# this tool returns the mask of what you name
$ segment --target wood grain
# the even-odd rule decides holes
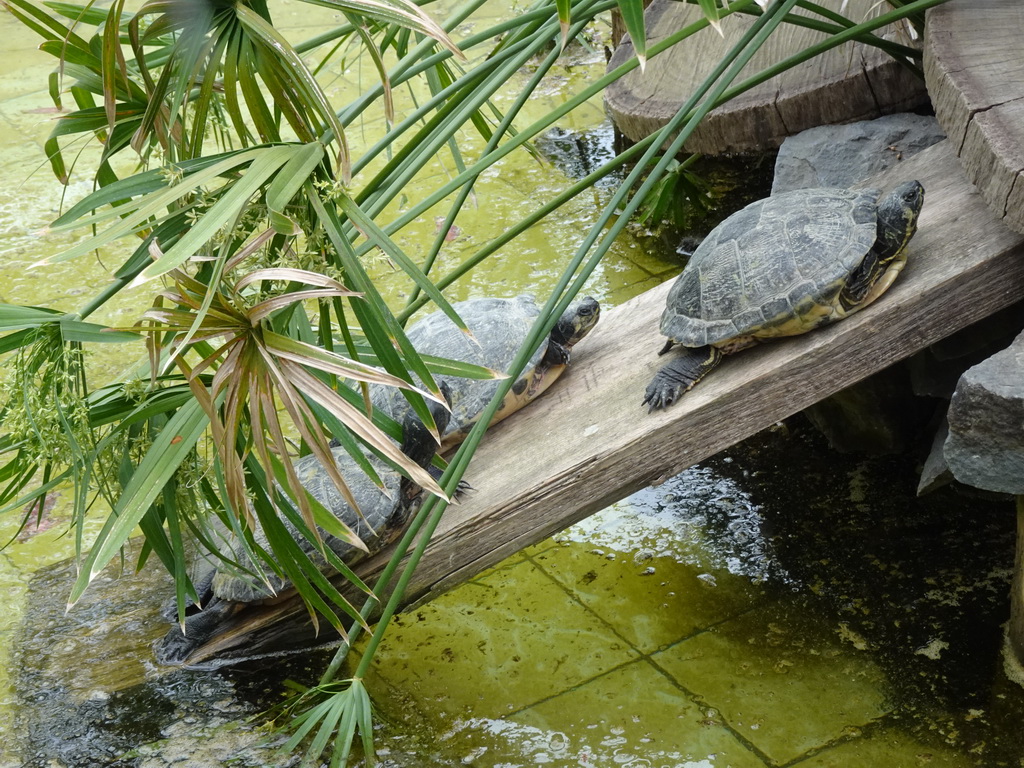
[[[849,42],[753,88],[710,113],[686,144],[686,151],[714,154],[759,151],[777,147],[786,136],[820,125],[866,119],[911,108],[928,100],[921,82],[880,50]],[[722,21],[725,38],[707,28],[649,61],[645,73],[635,70],[606,90],[606,105],[619,130],[631,140],[638,141],[665,125],[728,49],[740,38],[754,21],[748,16],[739,13]],[[740,81],[825,38],[825,34],[792,25],[782,25],[740,74]],[[645,13],[649,46],[700,18],[698,6],[672,0],[655,0]],[[857,21],[870,15],[875,4],[872,0],[850,0],[845,15]],[[608,69],[619,66],[635,55],[627,37],[614,53]]]
[[[475,489],[462,503],[448,507],[405,594],[406,605],[429,600],[519,551],[646,486],[656,484],[747,437],[1013,303],[1024,294],[1024,237],[1002,226],[964,176],[948,139],[918,154],[867,183],[887,189],[906,179],[919,179],[926,188],[925,204],[903,273],[888,293],[861,313],[807,335],[761,345],[731,357],[671,408],[651,415],[641,405],[645,387],[663,362],[657,353],[664,342],[657,329],[670,282],[604,312],[600,323],[574,350],[571,366],[543,397],[488,431],[465,476]],[[300,601],[294,600],[243,612],[232,632],[269,636],[283,634],[276,627],[286,618],[289,643],[311,641],[309,623]],[[390,555],[388,549],[356,569],[371,584]]]
[[[663,341],[656,329],[669,286],[668,282],[606,313],[596,329],[575,349],[571,367],[542,399],[490,430],[474,458],[467,477],[476,489],[464,503],[449,508],[429,547],[407,597],[411,600],[429,599],[520,550],[647,485],[654,484],[837,391],[1018,300],[1024,292],[1024,239],[999,223],[964,177],[948,140],[922,152],[873,181],[884,188],[911,177],[921,180],[927,191],[918,234],[912,242],[907,267],[893,288],[870,308],[842,322],[801,337],[767,344],[732,357],[673,407],[650,416],[640,405],[644,389],[662,362],[656,354]]]
[[[1024,5],[1018,0],[976,0],[970,3],[953,2],[931,9],[927,18],[927,33],[924,52],[926,81],[938,119],[960,156],[968,178],[977,185],[982,196],[999,218],[1016,231],[1024,233],[1024,34]]]

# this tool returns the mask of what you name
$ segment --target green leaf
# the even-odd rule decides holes
[[[75,223],[87,213],[101,209],[109,205],[115,205],[168,188],[170,172],[179,173],[185,178],[196,178],[192,175],[237,155],[237,151],[179,163],[171,168],[156,169],[133,175],[106,185],[96,190],[67,210],[50,225],[53,230],[67,230],[79,226],[98,223],[99,219],[92,218],[85,222]],[[237,163],[227,163],[219,172],[226,172],[236,167]],[[108,218],[124,214],[126,210],[121,211],[110,211]],[[102,108],[93,107],[93,112],[102,119]],[[248,162],[248,158],[242,162]]]
[[[142,272],[134,282],[139,283],[162,275],[179,266],[196,253],[226,225],[237,218],[238,212],[245,207],[250,199],[263,185],[289,159],[289,146],[265,147],[257,155],[246,172],[225,191],[219,194],[218,199],[178,241]]]
[[[62,316],[61,312],[52,309],[40,307],[15,305],[0,303],[0,332],[31,328],[36,328],[46,323],[51,322]]]
[[[354,288],[363,294],[364,301],[353,303],[353,310],[368,341],[374,349],[385,369],[394,374],[408,375],[410,371],[418,376],[428,390],[439,395],[440,391],[407,338],[376,289],[373,282],[366,273],[345,233],[333,204],[329,206],[322,200],[310,183],[307,187],[306,194],[330,241]],[[423,402],[414,402],[413,407],[418,416],[428,425],[433,425],[433,419]],[[406,361],[404,365],[395,348],[396,343],[405,355]]]
[[[571,0],[555,0],[556,8],[561,30],[562,48],[566,46],[569,41],[568,37],[571,20]],[[620,0],[625,3],[628,0]]]
[[[99,8],[88,7],[69,3],[48,0],[42,4],[61,15],[81,25],[99,26],[105,22],[107,17],[107,12]]]
[[[87,343],[112,343],[139,342],[143,337],[138,333],[129,331],[117,330],[98,324],[85,322],[72,316],[65,316],[60,319],[61,334],[65,341]]]
[[[35,327],[27,328],[10,333],[4,336],[0,337],[0,355],[5,354],[16,349],[27,346],[33,343],[36,338]]]
[[[266,57],[266,66],[259,68],[267,87],[273,87],[272,75],[300,91],[298,95],[304,107],[319,113],[338,143],[337,159],[342,171],[342,182],[348,183],[351,175],[349,154],[343,126],[317,80],[309,71],[298,54],[281,34],[260,15],[252,11],[243,4],[235,6],[235,13],[246,29],[273,52],[277,58]],[[289,104],[280,93],[275,103],[279,109],[285,109]]]
[[[64,40],[49,40],[40,44],[39,49],[61,59],[64,63],[72,63],[86,68],[95,72],[101,71],[102,63],[88,48],[84,49],[67,45]]]
[[[631,41],[642,71],[644,71],[647,57],[646,35],[643,0],[619,0],[619,9],[625,26]]]
[[[468,331],[466,325],[433,283],[422,271],[359,206],[353,199],[344,193],[337,202],[341,209],[368,239],[399,265],[413,281],[452,321],[463,333]]]
[[[464,55],[447,34],[444,29],[414,3],[402,0],[320,0],[306,0],[311,4],[349,12],[354,15],[367,17],[390,24],[396,24],[422,33],[434,39],[458,57],[464,59]]]
[[[269,146],[238,153],[187,176],[183,181],[173,184],[164,183],[164,187],[122,206],[103,211],[75,222],[66,220],[62,217],[51,227],[55,230],[64,230],[79,226],[90,226],[111,218],[124,217],[98,234],[55,256],[42,260],[40,264],[54,263],[69,260],[85,254],[106,244],[150,225],[153,219],[165,217],[167,206],[193,192],[197,187],[247,163],[252,163],[267,154],[271,154],[271,161],[264,160],[261,166],[264,171],[272,165],[268,175],[280,165],[272,162],[277,147]],[[205,220],[211,217],[205,216],[200,231],[206,234],[212,225]],[[81,205],[105,190],[101,190],[82,201]],[[250,186],[255,177],[250,177],[249,182],[243,189]],[[154,271],[151,264],[152,276],[163,273]],[[200,238],[193,236],[192,241]]]
[[[35,7],[34,0],[5,0],[5,5],[15,17],[46,39],[67,40],[70,45],[83,48],[88,48],[88,43],[65,25],[39,9]]]
[[[698,0],[698,3],[705,17],[716,31],[723,37],[725,36],[719,21],[719,8],[716,0]]]
[[[285,208],[322,161],[325,153],[325,147],[320,142],[310,142],[297,149],[275,177],[266,191],[266,203],[271,212],[283,215]],[[292,234],[290,231],[281,234]]]
[[[208,425],[208,417],[198,402],[192,399],[175,413],[161,431],[134,472],[119,498],[113,513],[108,518],[85,561],[69,597],[69,608],[82,597],[87,587],[124,545],[150,506],[193,448]]]

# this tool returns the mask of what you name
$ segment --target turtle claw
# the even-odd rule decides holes
[[[643,404],[649,406],[649,413],[666,408],[673,404],[721,361],[723,353],[712,347],[707,346],[696,348],[689,348],[661,368],[647,387]]]
[[[451,499],[456,502],[461,501],[467,494],[476,490],[471,484],[464,480],[460,480]]]
[[[649,413],[666,408],[676,402],[679,396],[689,388],[678,388],[657,387],[653,381],[648,388],[641,406],[647,405]]]

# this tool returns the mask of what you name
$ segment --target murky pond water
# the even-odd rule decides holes
[[[917,455],[868,459],[834,454],[799,416],[655,488],[647,489],[501,564],[434,602],[398,617],[367,680],[380,718],[376,736],[380,760],[390,766],[684,766],[688,768],[986,766],[1024,766],[1024,691],[1002,674],[1000,648],[1013,550],[1013,508],[1007,501],[985,499],[948,488],[916,499]],[[29,530],[0,554],[0,766],[287,766],[297,761],[276,751],[268,712],[283,699],[285,679],[313,682],[329,658],[320,653],[212,672],[166,670],[153,662],[151,644],[167,630],[159,615],[168,579],[158,572],[101,580],[71,612],[64,612],[73,550],[58,497],[41,530]],[[104,264],[80,259],[54,278],[25,268],[67,242],[32,234],[56,215],[59,190],[39,164],[50,104],[43,87],[50,64],[7,16],[0,16],[0,30],[12,40],[0,62],[0,118],[9,128],[3,138],[6,185],[0,192],[2,300],[74,308],[104,280]],[[453,286],[452,297],[530,290],[542,294],[551,286],[597,208],[593,197],[580,201],[492,266]],[[538,164],[524,154],[481,188],[442,255],[442,271],[534,206],[540,191],[564,188],[571,166]],[[615,303],[665,280],[678,268],[670,247],[626,235],[587,288],[605,303]],[[587,155],[609,151],[598,101],[561,126]],[[602,61],[582,50],[540,99],[545,108]],[[426,216],[398,239],[415,256],[434,235],[434,218]],[[296,4],[285,4],[280,19],[299,37]],[[102,319],[134,318],[131,298]],[[0,538],[14,536],[17,520],[0,519]]]

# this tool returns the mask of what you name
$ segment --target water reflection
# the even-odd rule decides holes
[[[722,475],[712,466],[697,466],[683,472],[659,486],[642,490],[628,499],[592,516],[557,536],[555,540],[586,543],[630,556],[638,562],[664,557],[698,568],[725,569],[731,574],[748,577],[755,584],[770,578],[785,582],[789,578],[773,554],[770,542],[762,531],[764,521],[761,511],[737,480]],[[707,572],[700,577],[713,586],[715,577]]]

